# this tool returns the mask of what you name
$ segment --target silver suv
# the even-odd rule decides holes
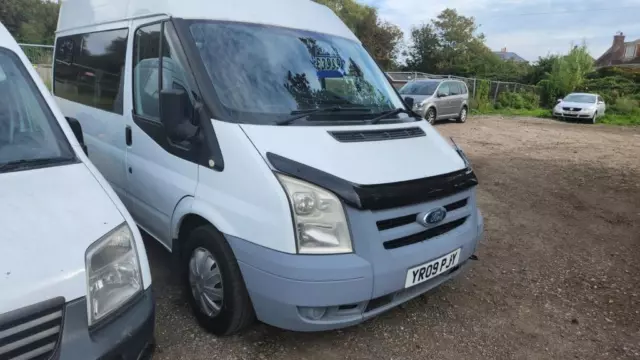
[[[437,120],[454,119],[463,124],[467,118],[469,106],[468,104],[469,96],[467,85],[463,82],[458,80],[438,79],[428,79],[411,81],[401,88],[398,92],[405,98],[412,98],[414,103],[413,110],[424,117],[429,123],[433,124]]]

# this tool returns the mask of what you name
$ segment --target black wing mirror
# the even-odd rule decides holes
[[[407,107],[411,110],[413,109],[414,105],[414,99],[411,97],[406,97],[405,96],[404,101]]]
[[[160,115],[161,121],[164,125],[168,138],[174,141],[179,142],[186,140],[194,136],[198,128],[191,123],[191,119],[193,115],[193,110],[188,96],[184,90],[180,89],[165,89],[160,92]]]
[[[72,130],[77,140],[81,146],[85,154],[88,155],[88,151],[87,147],[84,142],[84,139],[81,125],[77,119],[69,117],[65,117]]]

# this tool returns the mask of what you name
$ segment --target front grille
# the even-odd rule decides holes
[[[465,223],[468,217],[465,217],[430,229],[411,235],[393,240],[385,242],[383,245],[386,250],[394,249],[414,244],[428,240],[444,234],[457,228]]]
[[[390,140],[402,139],[426,136],[426,135],[422,129],[418,127],[412,127],[408,128],[393,129],[381,130],[357,131],[333,131],[328,133],[340,142],[364,142]]]
[[[577,108],[563,107],[563,110],[568,111],[579,111],[583,110],[581,108]]]
[[[410,224],[417,221],[418,213],[413,213],[408,215],[399,217],[382,220],[376,222],[377,227],[379,231],[387,230],[390,229]],[[444,207],[448,212],[460,209],[466,206],[468,202],[467,198],[445,205]]]
[[[62,329],[64,309],[64,298],[56,298],[41,303],[22,308],[0,316],[0,359],[41,360],[49,359],[54,353],[60,340]]]

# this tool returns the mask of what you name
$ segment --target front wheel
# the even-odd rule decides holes
[[[461,110],[459,115],[457,119],[455,120],[460,123],[465,123],[467,119],[468,113],[468,111],[466,107],[463,107]]]
[[[597,111],[592,118],[591,121],[592,124],[596,124],[598,115]]]
[[[184,276],[185,292],[196,318],[202,327],[214,334],[220,336],[232,335],[240,332],[250,325],[254,319],[253,308],[241,273],[234,254],[224,238],[216,229],[209,225],[193,229],[184,245],[182,264]]]
[[[433,125],[435,123],[436,119],[436,113],[434,108],[429,108],[427,111],[425,118],[429,123]]]

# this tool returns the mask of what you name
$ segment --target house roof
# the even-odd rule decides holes
[[[528,62],[528,61],[517,54],[513,52],[494,51],[493,53],[498,56],[503,60],[507,61],[508,60],[512,60],[518,62]]]
[[[601,67],[611,66],[618,65],[629,65],[640,64],[640,51],[636,53],[637,56],[629,59],[622,56],[626,50],[627,46],[631,45],[635,45],[636,47],[640,47],[640,39],[633,41],[625,42],[620,46],[612,46],[601,56],[595,61],[596,66]]]

